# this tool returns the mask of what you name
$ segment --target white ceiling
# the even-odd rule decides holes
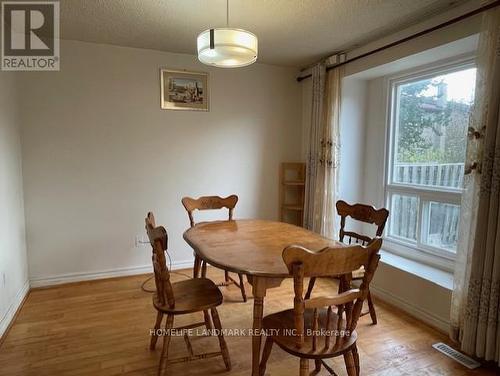
[[[350,49],[356,46],[379,38],[464,2],[463,0],[230,0],[230,26],[246,29],[255,33],[259,39],[259,62],[291,66],[304,66],[336,51]],[[196,38],[199,32],[211,27],[224,27],[226,20],[226,0],[61,0],[61,38],[191,54],[196,54]]]

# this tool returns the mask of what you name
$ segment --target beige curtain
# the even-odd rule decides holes
[[[500,88],[500,9],[493,9],[484,14],[477,59],[478,73],[476,88],[476,97],[469,134],[468,157],[467,166],[470,173],[466,179],[466,191],[463,198],[461,230],[462,237],[459,242],[452,310],[452,336],[460,341],[462,350],[467,353],[484,359],[500,363],[500,317],[499,313],[500,277]]]
[[[312,74],[313,96],[311,120],[306,166],[307,173],[306,186],[304,220],[305,227],[329,238],[334,238],[337,233],[335,222],[335,205],[338,195],[338,170],[340,146],[339,137],[341,83],[343,74],[343,68],[339,67],[326,72],[325,64],[321,63],[314,66]]]

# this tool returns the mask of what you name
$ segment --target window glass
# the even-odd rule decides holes
[[[396,129],[395,150],[393,170],[393,181],[398,183],[436,187],[455,188],[462,188],[466,145],[466,137],[468,122],[474,95],[476,68],[470,68],[464,70],[435,76],[431,78],[406,83],[398,86],[397,93]]]
[[[460,214],[460,206],[452,204],[436,202],[430,201],[424,207],[424,221],[423,242],[426,244],[434,247],[446,249],[453,252],[456,252],[458,233],[458,229]]]
[[[391,87],[393,95],[393,112],[390,120],[392,147],[392,155],[388,162],[389,180],[387,184],[387,195],[391,212],[388,233],[388,237],[410,245],[419,250],[445,253],[449,255],[456,252],[460,211],[460,204],[463,182],[469,119],[474,99],[476,68],[469,65],[458,70],[430,74],[413,79],[404,79],[393,83]]]
[[[390,219],[391,217],[390,235],[399,238],[405,239],[411,241],[417,241],[417,224],[418,218],[419,200],[417,196],[404,195],[400,194],[393,194],[391,198],[391,208],[390,210],[391,214]]]

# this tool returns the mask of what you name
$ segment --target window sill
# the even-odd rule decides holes
[[[419,264],[433,268],[453,274],[455,266],[455,260],[451,257],[449,255],[439,254],[434,251],[419,249],[413,246],[401,242],[391,238],[384,238],[384,250],[394,255],[406,260],[413,261]]]
[[[386,250],[380,250],[381,262],[385,264],[401,270],[419,277],[434,283],[448,290],[453,290],[453,273],[446,271],[397,255]]]

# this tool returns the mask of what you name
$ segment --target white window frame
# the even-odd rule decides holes
[[[455,60],[423,69],[415,69],[402,75],[387,77],[387,115],[386,119],[387,141],[387,147],[384,176],[384,201],[389,209],[391,205],[391,198],[393,194],[405,194],[419,197],[419,213],[417,218],[416,241],[412,242],[405,239],[399,239],[390,235],[390,217],[384,241],[384,248],[391,252],[407,258],[426,263],[444,270],[453,271],[456,257],[455,253],[422,243],[423,234],[421,226],[424,207],[424,202],[436,201],[436,202],[453,204],[461,206],[462,189],[416,186],[393,182],[393,169],[395,158],[395,149],[397,137],[397,129],[395,121],[398,117],[397,94],[398,87],[403,84],[433,77],[437,75],[455,72],[476,66],[474,56],[467,56]]]

